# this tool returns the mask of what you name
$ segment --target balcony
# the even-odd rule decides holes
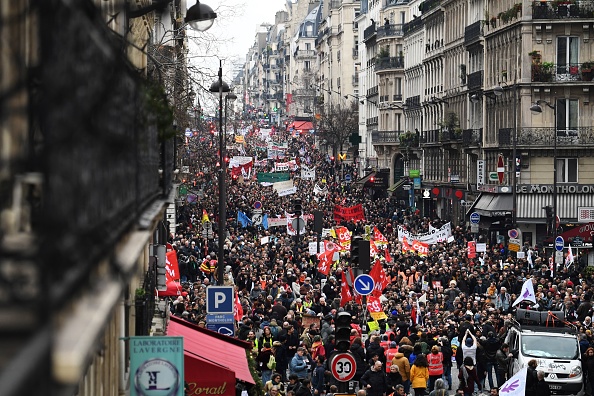
[[[591,62],[579,64],[564,64],[558,65],[548,62],[544,62],[537,64],[532,64],[531,68],[532,78],[532,82],[558,82],[581,81],[591,81],[594,76],[593,65]]]
[[[594,7],[591,0],[572,0],[570,4],[560,4],[556,5],[557,2],[553,1],[534,1],[532,4],[532,16],[533,20],[562,19],[570,18],[583,19],[589,19],[594,17]]]
[[[376,132],[372,132],[372,144],[387,144],[385,143],[394,144],[400,144],[400,136],[404,134],[404,131],[378,131]]]
[[[357,75],[352,75],[352,85],[354,86],[358,86],[359,84],[359,76]]]
[[[366,126],[369,126],[378,125],[378,118],[377,116],[375,117],[371,117],[366,120]]]
[[[314,89],[307,89],[301,88],[299,89],[294,89],[292,93],[296,96],[314,96]]]
[[[462,140],[462,131],[460,130],[442,130],[439,132],[438,139],[439,137],[439,142],[444,143],[461,142]]]
[[[377,39],[383,38],[402,37],[403,35],[403,25],[401,24],[391,24],[389,25],[384,25],[377,28]]]
[[[462,145],[465,147],[479,147],[482,143],[482,133],[483,131],[481,127],[480,129],[467,129],[462,131]]]
[[[406,34],[411,34],[416,31],[422,28],[423,26],[423,22],[421,18],[416,18],[411,21],[403,25],[403,33]]]
[[[441,5],[441,0],[426,0],[419,5],[419,9],[423,15],[437,8]]]
[[[402,102],[402,94],[394,94],[392,100],[396,102]]]
[[[483,88],[483,74],[484,74],[483,70],[479,70],[479,71],[474,72],[467,75],[467,83],[468,89],[469,91]]]
[[[367,98],[377,95],[378,95],[378,86],[375,86],[367,90]]]
[[[407,98],[405,103],[408,108],[408,109],[419,108],[421,107],[420,100],[420,95],[418,95],[411,97]]]
[[[483,21],[478,21],[470,25],[465,28],[464,45],[468,47],[479,42],[480,38],[483,34]]]
[[[557,147],[581,147],[586,146],[590,147],[594,146],[594,126],[586,126],[584,127],[578,127],[570,129],[557,129]],[[540,128],[520,128],[518,135],[517,146],[535,147],[544,148],[552,148],[554,145],[554,127],[542,127]],[[499,128],[498,140],[499,146],[508,147],[513,147],[513,128]]]
[[[440,129],[436,129],[434,130],[429,130],[421,132],[421,136],[420,141],[421,145],[433,144],[437,144],[440,143],[439,138]]]
[[[308,59],[315,58],[316,56],[316,51],[314,50],[299,50],[295,51],[294,55],[296,58],[297,59]]]
[[[394,69],[404,69],[404,57],[385,57],[381,58],[377,58],[376,61],[375,72],[380,71]]]
[[[376,31],[375,24],[372,24],[364,30],[364,40],[362,41],[366,42],[376,36]]]
[[[358,59],[359,55],[358,49],[357,48],[353,48],[352,51],[352,55],[353,59]]]

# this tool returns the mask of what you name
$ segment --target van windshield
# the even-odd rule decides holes
[[[558,359],[562,359],[573,360],[578,358],[578,344],[576,339],[567,337],[557,337],[534,335],[524,335],[522,338],[522,344],[521,346],[523,355],[537,358]]]

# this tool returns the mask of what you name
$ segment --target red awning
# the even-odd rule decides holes
[[[314,129],[313,126],[312,122],[306,121],[295,121],[289,126],[297,130],[308,131]]]
[[[246,354],[246,350],[251,347],[249,343],[225,336],[220,334],[191,324],[172,316],[167,328],[167,335],[172,336],[180,336],[184,337],[184,351],[185,355],[193,355],[206,361],[211,362],[224,368],[234,373],[235,378],[248,383],[255,384],[248,366]],[[201,378],[205,378],[199,373]]]
[[[207,394],[219,396],[236,396],[235,387],[236,380],[234,372],[220,365],[209,361],[186,350],[184,353],[184,380],[188,385],[190,392],[187,394],[194,395]]]

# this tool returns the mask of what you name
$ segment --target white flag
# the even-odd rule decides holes
[[[421,303],[421,302],[426,304],[427,302],[427,298],[426,294],[423,294],[418,300],[419,303]]]
[[[521,290],[520,294],[516,300],[512,305],[512,307],[514,307],[521,302],[525,300],[527,300],[531,301],[535,304],[537,303],[536,302],[532,279],[527,279],[524,283]]]
[[[566,268],[568,268],[574,261],[574,257],[572,251],[571,245],[570,244],[568,251],[568,252],[565,263]]]
[[[527,255],[527,260],[529,264],[529,268],[531,269],[535,266],[534,265],[532,257],[532,253],[533,253],[532,249],[529,249]]]
[[[499,396],[524,396],[526,389],[527,367],[525,367],[514,375],[499,388]]]

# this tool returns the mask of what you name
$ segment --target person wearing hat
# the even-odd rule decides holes
[[[340,289],[336,282],[336,278],[334,276],[330,276],[328,279],[322,290],[322,291],[328,300],[329,301],[331,301],[338,296],[339,296]]]
[[[394,341],[390,341],[389,344],[388,349],[387,349],[385,354],[386,358],[386,373],[390,373],[390,366],[392,365],[392,361],[398,352],[398,347],[396,342]]]
[[[443,356],[436,344],[431,347],[431,352],[427,355],[429,378],[429,390],[430,392],[434,389],[435,381],[440,378],[441,378],[444,372],[443,363]]]
[[[477,372],[474,361],[470,356],[465,357],[462,365],[459,371],[458,377],[460,381],[459,385],[459,389],[463,391],[465,396],[472,396],[476,385],[478,386],[478,389],[482,391],[482,388],[478,377]]]

